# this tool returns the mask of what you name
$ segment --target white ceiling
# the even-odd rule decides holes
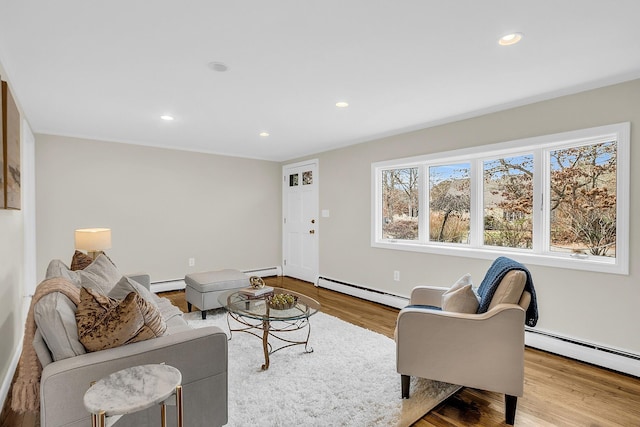
[[[0,59],[34,132],[64,135],[281,161],[477,114],[640,77],[640,0],[452,0],[224,0],[108,0],[0,0]],[[497,37],[513,31],[525,33],[521,44],[500,48]],[[230,68],[224,74],[210,69],[207,63],[221,61]],[[173,122],[163,122],[158,116],[167,113],[176,116]],[[338,110],[336,101],[348,100],[350,107]],[[270,132],[270,137],[259,137],[260,131]]]

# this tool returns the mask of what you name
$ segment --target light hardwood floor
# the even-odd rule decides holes
[[[519,398],[516,416],[516,426],[640,426],[640,379],[618,373],[527,347],[525,354],[525,379],[524,396]],[[312,297],[321,303],[323,312],[392,338],[398,310],[316,287],[309,283],[285,277],[272,277],[265,280],[267,284],[297,291]],[[463,389],[416,422],[413,427],[442,426],[504,426],[504,402],[501,394],[467,388]],[[29,415],[23,417],[10,411],[3,411],[1,426],[22,427],[37,427],[37,418]],[[184,291],[162,293],[182,310],[187,311]]]

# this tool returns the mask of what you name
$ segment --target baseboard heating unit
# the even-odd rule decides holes
[[[525,327],[525,343],[527,346],[606,368],[638,377],[640,377],[640,355],[567,337],[552,332]]]
[[[398,308],[400,309],[408,305],[409,298],[389,293],[352,284],[321,276],[318,279],[317,286],[360,298],[392,307]]]
[[[183,279],[174,279],[172,280],[160,281],[151,283],[150,290],[155,293],[162,292],[185,289],[186,285]],[[247,275],[252,276],[268,277],[269,276],[278,276],[282,275],[282,270],[280,266],[276,266],[272,267],[269,267],[242,271]]]

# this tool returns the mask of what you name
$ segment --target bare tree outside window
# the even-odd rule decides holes
[[[417,240],[419,236],[418,229],[418,210],[419,206],[418,179],[419,177],[418,168],[391,169],[382,171],[382,208],[383,212],[382,234],[384,239]]]
[[[470,227],[470,163],[462,163],[464,164],[446,165],[429,167],[429,201],[430,241],[458,243],[469,243],[468,239]]]
[[[483,197],[484,209],[484,245],[532,249],[533,232],[533,154],[483,161],[484,185]]]
[[[614,141],[584,146],[555,150],[550,152],[550,192],[551,196],[550,207],[551,214],[550,241],[552,251],[569,252],[599,256],[615,257],[616,247],[616,216],[617,143]]]

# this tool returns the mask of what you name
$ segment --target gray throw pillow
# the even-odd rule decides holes
[[[123,276],[108,257],[101,253],[93,262],[83,270],[76,271],[80,278],[80,286],[97,291],[103,295],[107,295]]]
[[[134,280],[127,277],[123,276],[111,290],[108,294],[109,297],[118,300],[123,300],[131,292],[135,292],[141,296],[145,300],[153,304],[157,308],[159,308],[155,300],[153,293],[145,287]]]

